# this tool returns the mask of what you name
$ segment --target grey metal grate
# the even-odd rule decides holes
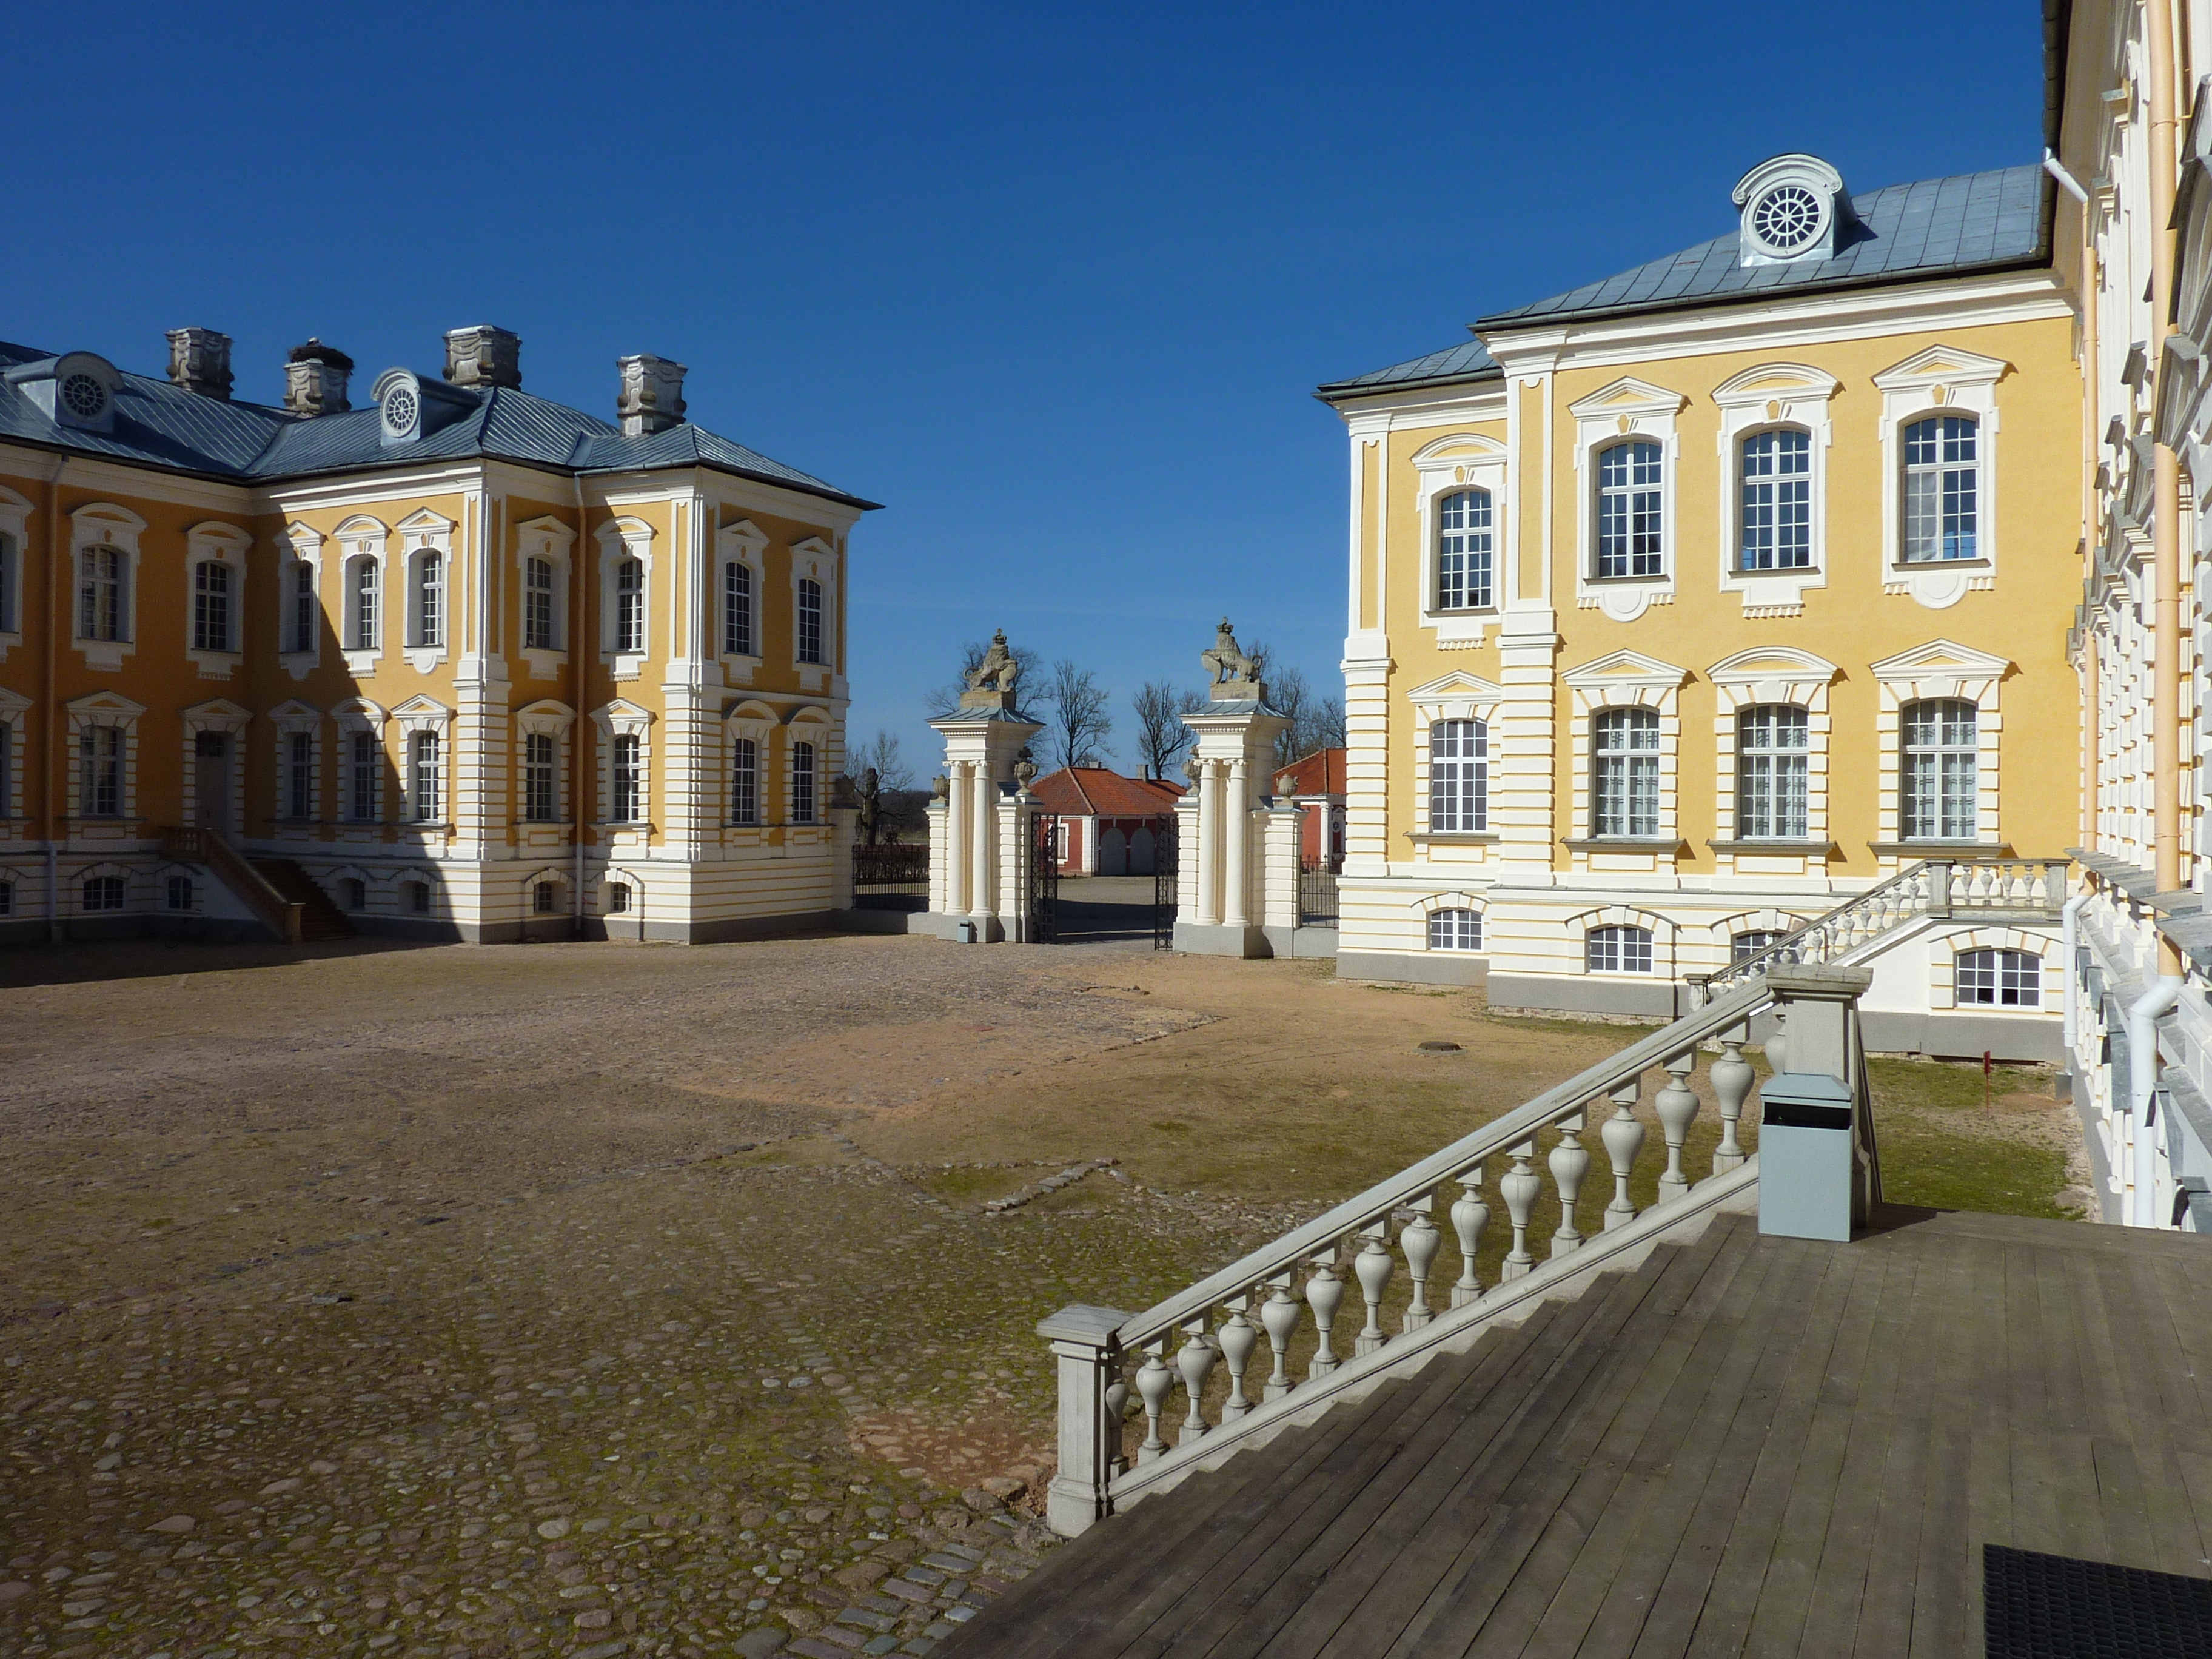
[[[2212,1581],[2009,1548],[1985,1544],[1984,1554],[1986,1659],[2199,1659],[2212,1652]]]

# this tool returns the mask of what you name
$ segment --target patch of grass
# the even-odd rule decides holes
[[[1188,1123],[1171,1118],[1152,1120],[1148,1127],[1158,1132],[1171,1133],[1188,1133],[1192,1129]]]
[[[2058,1199],[2069,1182],[2067,1143],[2071,1121],[2053,1126],[2048,1072],[2034,1067],[1996,1066],[1990,1080],[1990,1105],[1985,1106],[1980,1066],[1870,1059],[1885,1197],[1893,1203],[2060,1219],[2081,1219],[2083,1211]]]

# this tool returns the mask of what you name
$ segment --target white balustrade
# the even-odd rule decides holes
[[[1463,1271],[1453,1288],[1452,1306],[1458,1309],[1479,1299],[1481,1291],[1476,1264],[1481,1240],[1490,1218],[1490,1209],[1480,1196],[1482,1179],[1482,1168],[1478,1163],[1457,1177],[1463,1192],[1449,1211],[1462,1257]]]
[[[1605,1213],[1604,1226],[1609,1231],[1633,1221],[1638,1212],[1630,1194],[1633,1169],[1646,1139],[1645,1127],[1633,1115],[1641,1093],[1641,1078],[1632,1079],[1611,1092],[1610,1097],[1616,1109],[1614,1116],[1602,1126],[1600,1137],[1608,1156],[1615,1186],[1614,1195]]]

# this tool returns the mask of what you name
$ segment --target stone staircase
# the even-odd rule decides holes
[[[315,942],[351,937],[355,932],[348,920],[323,890],[296,861],[288,859],[255,856],[249,860],[252,866],[289,904],[298,906],[300,942]]]

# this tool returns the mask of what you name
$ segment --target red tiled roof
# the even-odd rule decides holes
[[[1346,793],[1346,750],[1340,746],[1315,750],[1274,773],[1275,778],[1288,774],[1295,779],[1293,793],[1301,795],[1342,794]]]
[[[1184,791],[1181,786],[1168,782],[1126,777],[1104,768],[1066,768],[1035,781],[1030,790],[1052,811],[1063,815],[1115,817],[1151,817],[1171,811]]]

